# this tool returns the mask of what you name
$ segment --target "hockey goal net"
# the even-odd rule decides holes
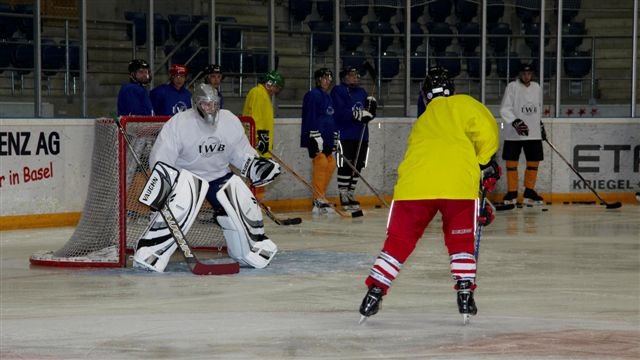
[[[136,162],[114,120],[109,118],[95,119],[95,132],[91,169],[87,196],[80,220],[70,239],[57,251],[40,251],[30,256],[30,263],[37,265],[72,267],[121,267],[127,264],[127,253],[133,251],[137,241],[143,234],[149,223],[150,209],[137,201],[147,179]],[[132,146],[143,166],[149,168],[148,159],[153,144],[160,130],[169,117],[144,117],[133,116],[119,118],[131,142]],[[206,200],[187,236],[190,245],[196,249],[222,251],[225,245],[222,230],[215,221],[211,206]],[[248,134],[254,134],[254,124],[252,118],[242,117],[241,120]],[[253,136],[249,136],[250,142]]]

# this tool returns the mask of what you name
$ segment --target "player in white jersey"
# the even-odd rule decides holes
[[[152,149],[149,163],[152,168],[157,162],[162,162],[179,170],[187,170],[209,182],[209,187],[206,197],[214,208],[217,222],[222,227],[230,256],[241,263],[258,268],[266,267],[277,251],[276,245],[264,235],[264,228],[261,211],[247,186],[231,171],[230,164],[235,167],[256,186],[263,186],[271,182],[280,172],[280,166],[273,161],[259,157],[256,151],[249,143],[240,120],[228,110],[220,109],[218,91],[207,84],[199,84],[194,91],[192,101],[193,108],[176,114],[163,126]],[[163,271],[166,263],[159,267],[155,265],[159,259],[168,259],[173,239],[169,239],[160,244],[139,242],[134,259],[134,265],[156,271]]]

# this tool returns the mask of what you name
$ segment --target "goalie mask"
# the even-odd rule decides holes
[[[206,123],[213,125],[215,122],[219,109],[220,99],[218,95],[218,91],[209,85],[203,83],[196,86],[193,93],[192,100],[192,105],[197,111]]]
[[[440,96],[450,96],[454,94],[454,85],[448,75],[448,71],[444,67],[435,66],[430,69],[423,83],[422,92],[426,103],[430,102],[434,98]]]

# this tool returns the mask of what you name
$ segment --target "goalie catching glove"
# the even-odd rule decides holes
[[[247,156],[247,158],[242,166],[241,175],[246,177],[251,181],[254,186],[259,187],[265,186],[274,180],[281,172],[279,164],[271,160],[263,158]]]
[[[493,191],[495,187],[497,180],[502,176],[502,170],[495,160],[491,160],[485,165],[479,165],[482,173],[482,187],[489,193]]]

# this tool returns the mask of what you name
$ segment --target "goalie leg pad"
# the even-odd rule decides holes
[[[230,257],[241,263],[257,268],[265,268],[277,253],[277,246],[265,236],[262,213],[249,189],[239,177],[234,175],[223,185],[216,195],[218,200],[227,214],[216,218],[222,228]]]
[[[178,247],[174,240],[170,238],[156,245],[146,246],[139,247],[133,257],[133,267],[158,272],[163,272],[167,265],[172,255]]]

